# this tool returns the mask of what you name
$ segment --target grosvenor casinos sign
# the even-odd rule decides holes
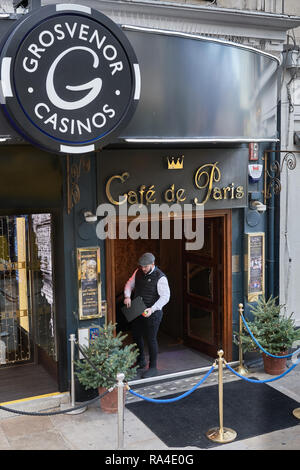
[[[43,7],[25,16],[15,24],[1,51],[1,77],[0,98],[5,113],[13,125],[24,138],[48,151],[58,153],[84,153],[97,150],[113,140],[131,119],[138,103],[140,92],[140,79],[139,66],[134,52],[127,38],[119,26],[99,12],[85,6],[68,4],[58,4]]]

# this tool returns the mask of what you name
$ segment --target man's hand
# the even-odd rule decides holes
[[[129,297],[125,297],[124,299],[124,303],[128,309],[131,305],[131,298]]]
[[[150,308],[146,308],[143,314],[144,317],[149,317],[152,313],[152,309]]]

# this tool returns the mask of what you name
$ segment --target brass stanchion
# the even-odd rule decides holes
[[[125,376],[124,373],[118,373],[117,376],[118,398],[118,449],[123,449],[124,445],[124,380]]]
[[[237,434],[235,431],[229,428],[224,428],[223,423],[223,366],[224,362],[223,355],[224,354],[223,350],[219,350],[218,353],[219,358],[218,361],[218,368],[219,390],[219,427],[215,427],[210,429],[206,434],[207,438],[214,442],[221,443],[225,443],[232,442],[236,438]]]
[[[236,370],[240,375],[245,376],[248,374],[248,371],[246,367],[244,366],[243,361],[242,341],[241,336],[243,329],[242,312],[243,314],[243,305],[241,302],[239,305],[239,365]]]
[[[293,415],[298,419],[300,419],[300,408],[297,408],[293,410]]]
[[[71,394],[70,392],[71,398],[71,407],[75,410],[67,411],[66,414],[79,414],[85,412],[88,406],[84,406],[80,408],[76,408],[75,403],[75,382],[74,365],[75,349],[75,345],[76,339],[75,334],[70,334],[70,338],[69,340],[71,344]],[[65,404],[61,404],[61,408],[62,410],[67,407],[69,406]]]

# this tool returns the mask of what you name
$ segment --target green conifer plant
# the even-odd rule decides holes
[[[246,320],[247,324],[255,339],[266,351],[274,355],[286,352],[292,346],[295,341],[300,339],[300,329],[296,329],[295,325],[295,321],[292,317],[293,313],[288,316],[282,313],[282,309],[286,306],[278,304],[278,297],[271,296],[267,301],[264,296],[261,296],[255,305],[250,305],[250,312],[253,316],[253,321]],[[250,351],[257,350],[261,351],[252,339],[245,327],[241,336],[242,342],[242,347],[244,351]]]
[[[116,378],[118,373],[125,373],[125,381],[131,380],[136,375],[138,351],[135,344],[123,346],[123,342],[127,335],[120,332],[115,336],[115,324],[110,323],[100,328],[98,336],[90,342],[89,347],[80,347],[88,359],[84,359],[75,361],[76,370],[75,374],[78,378],[79,382],[83,385],[85,389],[96,389],[99,387],[109,388],[116,384],[117,380]]]

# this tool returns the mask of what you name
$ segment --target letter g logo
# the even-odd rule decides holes
[[[66,110],[73,110],[81,108],[89,104],[97,97],[101,90],[102,86],[102,80],[98,77],[84,84],[75,86],[65,85],[67,90],[74,91],[90,90],[86,96],[76,101],[66,101],[59,97],[54,86],[54,76],[57,65],[65,55],[75,50],[84,50],[92,54],[94,59],[93,68],[97,68],[99,64],[99,59],[96,53],[92,49],[82,46],[76,46],[68,49],[59,54],[50,67],[46,80],[46,90],[50,101],[58,108]]]

